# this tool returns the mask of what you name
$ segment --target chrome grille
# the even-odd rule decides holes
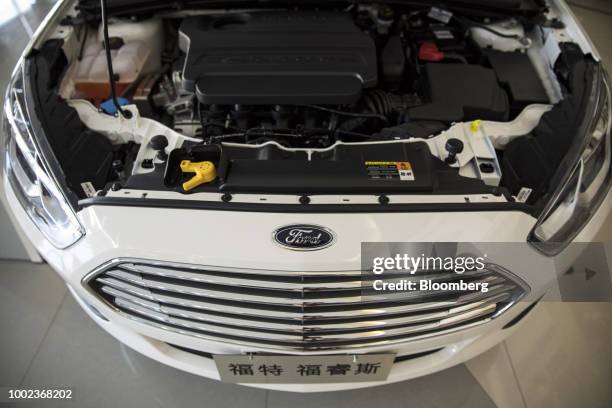
[[[361,271],[337,272],[299,272],[248,270],[230,270],[139,260],[116,260],[96,270],[85,279],[86,284],[121,314],[137,321],[175,332],[238,344],[278,349],[310,350],[341,349],[395,343],[445,333],[487,322],[508,308],[526,293],[525,285],[493,265],[481,271],[469,271],[461,275],[443,271],[424,271],[405,279],[429,279],[439,282],[451,282],[461,279],[472,282],[487,282],[489,289],[487,293],[474,292],[412,293],[400,299],[380,299],[361,295],[364,282]]]

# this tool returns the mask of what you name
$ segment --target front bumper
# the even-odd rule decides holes
[[[101,265],[113,259],[129,257],[199,265],[213,265],[233,268],[293,271],[342,271],[359,269],[361,242],[523,242],[536,220],[521,212],[492,212],[381,214],[279,214],[102,206],[91,206],[77,214],[88,232],[85,237],[67,250],[56,250],[42,235],[31,222],[19,204],[7,180],[3,178],[9,208],[28,237],[44,258],[66,282],[71,292],[86,312],[104,329],[119,340],[135,350],[170,366],[196,374],[215,379],[219,378],[213,360],[185,349],[212,354],[238,354],[276,351],[260,347],[251,347],[210,340],[167,331],[128,319],[117,313],[83,284],[84,277]],[[532,273],[552,262],[571,265],[577,254],[567,250],[552,260],[532,251],[532,271],[516,270],[509,258],[503,266],[516,274],[531,287],[531,295],[488,323],[446,334],[389,346],[373,346],[349,350],[353,354],[393,351],[405,360],[394,364],[386,383],[401,381],[435,372],[463,362],[483,352],[511,334],[515,326],[504,329],[510,323],[555,281],[555,276]],[[337,244],[322,251],[308,252],[289,251],[273,244],[269,233],[280,226],[293,223],[322,224],[334,230],[338,236]],[[383,384],[373,383],[298,384],[258,384],[254,386],[279,390],[305,392],[341,390]],[[610,193],[597,213],[577,239],[586,242],[593,240],[610,211],[612,199]],[[336,350],[318,352],[313,354],[340,353]],[[291,351],[283,354],[308,354],[308,352]]]

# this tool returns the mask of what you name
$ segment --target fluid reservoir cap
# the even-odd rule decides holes
[[[152,137],[149,143],[150,147],[154,150],[158,151],[164,149],[168,146],[168,142],[167,138],[163,135],[157,135]]]
[[[149,145],[153,150],[157,151],[157,158],[163,161],[167,160],[167,155],[165,149],[168,145],[168,141],[165,135],[157,135],[152,137],[149,143]]]
[[[463,151],[464,145],[462,141],[456,138],[449,138],[445,144],[445,148],[449,153],[445,161],[448,164],[453,164],[457,161],[456,156]]]
[[[419,60],[423,61],[432,62],[436,62],[444,60],[445,55],[438,47],[435,42],[423,42],[420,47],[418,54]]]
[[[114,103],[114,102],[112,98],[105,101],[100,104],[100,109],[105,113],[110,115],[114,115],[118,113],[117,108]],[[125,98],[121,97],[117,97],[117,101],[120,106],[125,106],[129,104],[129,101]]]
[[[463,142],[459,139],[455,138],[449,138],[446,143],[445,147],[448,152],[452,154],[457,154],[462,152],[464,147],[464,146]]]

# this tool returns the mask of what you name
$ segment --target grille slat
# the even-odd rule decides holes
[[[316,275],[301,276],[297,275],[275,275],[267,273],[257,274],[257,283],[266,282],[266,288],[270,290],[286,290],[300,292],[315,292],[319,291],[355,289],[360,290],[366,281],[378,278],[374,276],[363,276],[359,273],[345,274],[336,275],[336,272],[329,272],[323,276],[318,271]],[[129,264],[120,266],[117,271],[124,271],[187,281],[191,281],[215,285],[227,285],[247,289],[261,289],[261,286],[253,285],[253,275],[227,272],[212,271],[205,274],[196,271],[163,269],[165,268]],[[452,281],[460,278],[465,279],[485,274],[484,271],[468,271],[461,275],[445,272],[435,273],[397,274],[393,276],[407,280],[417,281],[421,279],[429,279],[433,281]]]
[[[130,260],[114,262],[91,274],[86,283],[124,316],[162,329],[210,339],[221,339],[245,345],[264,345],[271,348],[308,350],[350,348],[374,344],[387,344],[434,335],[487,322],[523,296],[527,289],[523,283],[494,267],[478,271],[469,271],[461,275],[440,271],[423,271],[413,275],[407,274],[403,279],[412,280],[429,279],[439,282],[465,281],[489,284],[489,292],[453,292],[435,293],[413,292],[399,299],[362,296],[362,286],[371,283],[361,280],[361,272],[294,272],[206,269],[202,267]]]
[[[367,328],[358,331],[326,333],[321,331],[284,330],[280,331],[265,330],[261,327],[239,327],[226,324],[208,324],[180,317],[169,316],[147,309],[128,301],[117,299],[117,306],[156,320],[187,328],[191,328],[205,332],[249,338],[260,340],[264,339],[288,342],[318,341],[335,342],[351,340],[367,341],[380,338],[434,330],[457,324],[490,314],[496,308],[496,304],[488,304],[473,310],[437,321],[411,325],[387,328],[383,330],[374,330]]]
[[[241,327],[263,328],[273,330],[282,330],[286,329],[313,332],[318,332],[359,329],[364,330],[382,329],[393,326],[445,319],[457,314],[467,312],[482,306],[504,300],[508,297],[506,293],[495,294],[480,301],[466,304],[449,309],[417,314],[402,314],[388,315],[376,320],[369,316],[347,319],[327,319],[321,318],[302,321],[298,319],[282,319],[250,315],[233,316],[226,313],[207,313],[199,310],[189,309],[151,302],[106,286],[102,286],[101,291],[115,297],[115,303],[129,302],[157,313],[163,313],[171,317],[180,317],[215,324],[235,325]]]
[[[321,304],[363,304],[361,288],[348,290],[338,290],[334,289],[326,290],[322,288],[316,292],[300,291],[295,289],[287,290],[271,290],[267,288],[250,289],[236,288],[229,285],[210,285],[192,281],[162,280],[154,278],[141,276],[119,270],[110,270],[105,274],[118,280],[148,289],[156,289],[167,292],[173,292],[215,299],[226,299],[230,298],[236,301],[251,302],[274,305],[279,304],[300,307]],[[476,283],[487,283],[491,285],[504,282],[500,276],[481,276],[471,280],[467,279]],[[417,291],[405,295],[405,299],[414,298],[420,298],[424,295]],[[453,293],[438,294],[454,300]],[[457,279],[448,279],[449,283]]]

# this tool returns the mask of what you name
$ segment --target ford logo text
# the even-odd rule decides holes
[[[273,236],[274,241],[281,246],[289,249],[298,250],[319,250],[328,247],[334,243],[335,239],[335,234],[330,230],[324,227],[313,225],[303,224],[295,224],[282,227],[274,231]]]

